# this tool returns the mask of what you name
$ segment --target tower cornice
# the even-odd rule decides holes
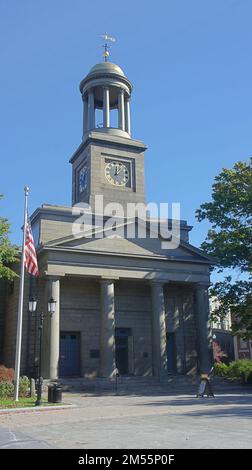
[[[128,78],[124,76],[114,73],[110,73],[98,74],[94,72],[86,76],[80,83],[79,88],[81,93],[92,85],[106,84],[105,82],[107,81],[107,85],[112,84],[115,86],[120,86],[120,84],[125,84],[131,95],[133,87],[132,84]]]
[[[148,147],[142,141],[130,139],[125,137],[117,136],[109,134],[96,131],[90,131],[88,134],[86,139],[80,145],[69,160],[70,163],[74,163],[74,162],[87,146],[91,143],[97,144],[102,146],[107,145],[112,146],[116,148],[122,148],[126,150],[137,150],[140,152],[145,151]]]

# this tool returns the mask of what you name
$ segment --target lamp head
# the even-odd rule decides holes
[[[35,313],[37,308],[37,298],[36,300],[33,296],[31,299],[30,297],[29,304],[29,312],[31,313]]]
[[[50,315],[51,316],[55,313],[56,307],[56,305],[57,301],[51,297],[51,298],[48,302],[48,312]]]

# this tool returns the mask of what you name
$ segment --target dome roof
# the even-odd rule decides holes
[[[113,73],[125,77],[125,75],[121,68],[117,65],[111,62],[102,62],[93,66],[90,71],[88,75],[91,74],[96,74]]]

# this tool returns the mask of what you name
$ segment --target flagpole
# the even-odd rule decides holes
[[[23,308],[24,287],[25,265],[25,243],[26,237],[27,215],[28,195],[29,191],[29,187],[25,185],[24,192],[25,196],[24,205],[24,214],[23,237],[21,267],[20,275],[19,296],[18,310],[17,327],[16,343],[15,364],[15,383],[14,400],[18,402],[19,396],[19,388],[20,370],[21,354],[22,332]]]

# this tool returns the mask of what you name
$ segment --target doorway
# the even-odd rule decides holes
[[[59,369],[59,373],[60,377],[76,377],[80,375],[80,337],[79,333],[73,332],[62,332],[60,335],[60,354]]]
[[[175,334],[173,333],[167,333],[166,336],[166,341],[167,361],[167,370],[169,374],[175,374],[176,372],[176,357],[175,338]]]
[[[116,366],[120,375],[128,375],[131,371],[130,356],[132,355],[128,344],[132,344],[132,334],[131,329],[127,328],[115,328],[115,354]]]

